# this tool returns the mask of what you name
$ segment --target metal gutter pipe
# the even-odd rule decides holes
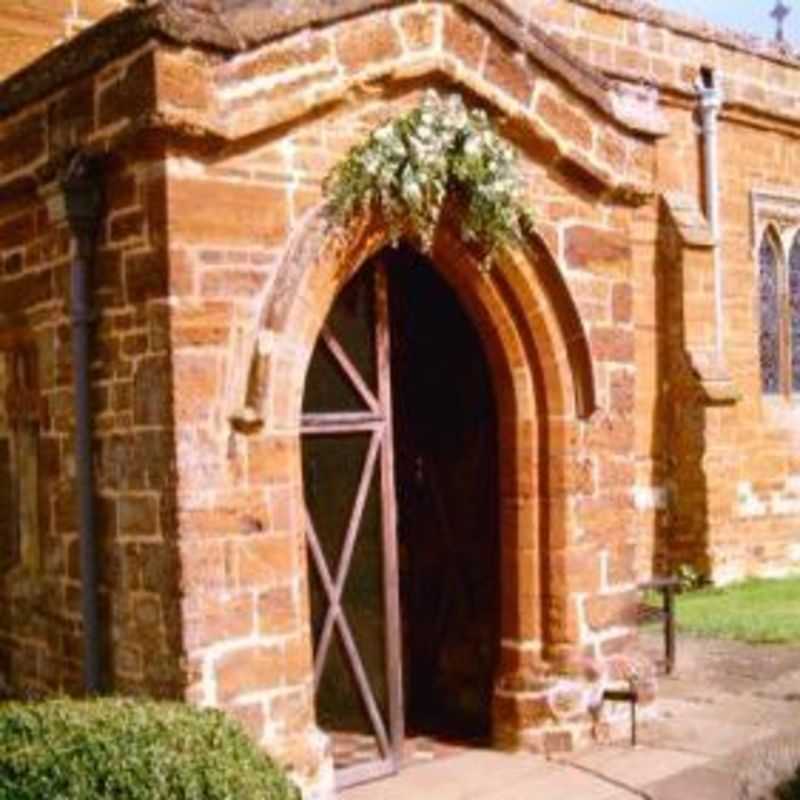
[[[703,155],[705,186],[706,214],[711,234],[714,241],[715,339],[715,350],[721,361],[724,352],[723,265],[721,245],[720,193],[719,172],[718,119],[724,101],[722,89],[718,87],[713,70],[704,67],[696,84],[699,98],[699,109],[703,142]]]
[[[102,692],[101,634],[99,612],[99,560],[93,490],[92,416],[90,394],[90,331],[94,316],[91,295],[91,273],[103,208],[103,177],[101,164],[97,158],[78,152],[70,160],[61,181],[67,219],[74,237],[74,253],[71,266],[71,317],[73,341],[76,441],[76,482],[82,588],[82,613],[84,629],[84,683],[87,694],[92,695]]]

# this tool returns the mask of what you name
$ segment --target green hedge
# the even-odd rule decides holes
[[[257,747],[236,723],[218,711],[202,710],[178,704],[116,699],[81,701],[61,699],[35,703],[0,703],[0,800],[298,800],[299,794],[277,767]]]

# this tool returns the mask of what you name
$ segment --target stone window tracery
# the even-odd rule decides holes
[[[789,332],[791,372],[791,390],[795,393],[800,393],[800,231],[794,237],[789,260]]]
[[[777,252],[769,233],[763,236],[759,251],[759,274],[758,278],[760,327],[759,332],[759,350],[762,392],[766,394],[777,394],[781,391],[780,296]]]
[[[761,386],[763,394],[770,396],[793,396],[796,403],[800,398],[800,193],[790,187],[762,187],[751,190],[752,232],[756,263],[755,313],[757,318]]]

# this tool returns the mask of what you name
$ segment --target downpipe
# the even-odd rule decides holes
[[[723,294],[724,288],[720,209],[719,152],[719,116],[724,101],[722,89],[718,86],[714,70],[703,68],[698,79],[696,86],[698,92],[699,110],[703,143],[703,168],[705,184],[706,215],[714,245],[713,256],[714,260],[715,326],[715,350],[719,363],[723,363],[724,347],[724,323]]]
[[[83,673],[85,690],[88,695],[97,695],[103,690],[101,633],[99,603],[99,563],[93,483],[92,415],[90,393],[90,336],[94,315],[91,293],[91,274],[103,210],[103,179],[102,168],[98,158],[79,153],[71,158],[61,181],[68,223],[74,238],[74,252],[71,264],[71,310],[76,436],[75,441],[76,477],[82,594],[81,598],[84,639]]]

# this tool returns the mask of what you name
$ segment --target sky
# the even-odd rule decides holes
[[[773,38],[775,31],[775,22],[769,16],[775,5],[775,0],[650,0],[656,4],[697,17],[703,17],[718,25],[769,38]],[[800,0],[784,0],[785,5],[792,7],[792,11],[785,21],[786,38],[796,47],[800,47]]]

